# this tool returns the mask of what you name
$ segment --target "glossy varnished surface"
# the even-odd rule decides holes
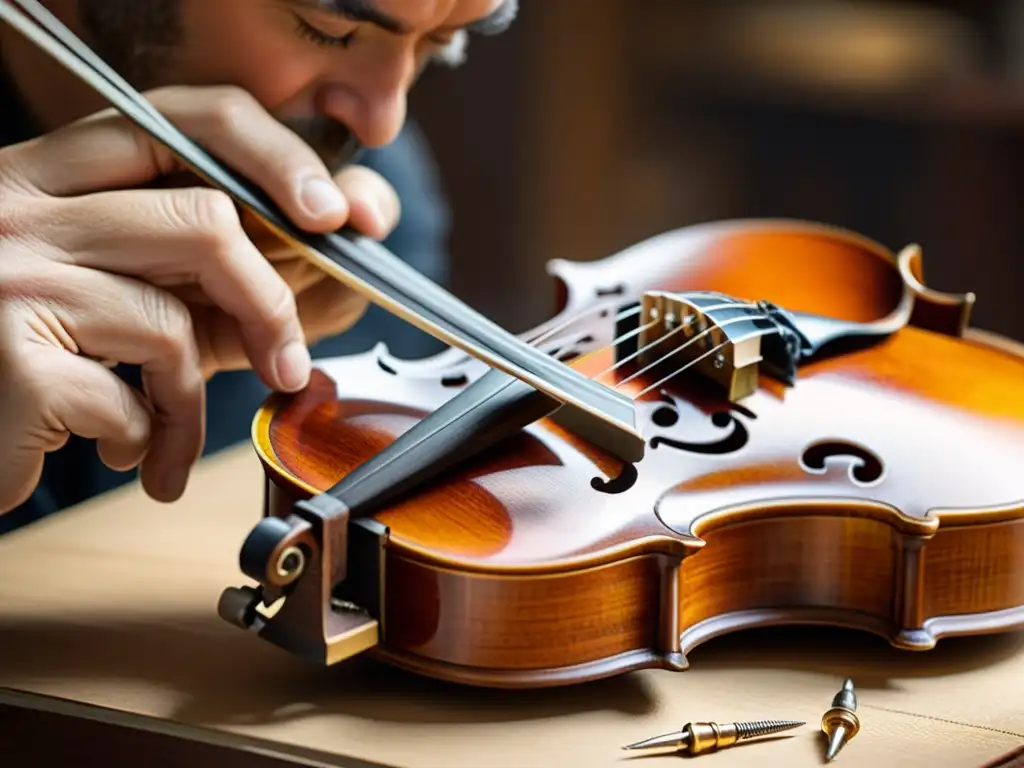
[[[731,413],[750,440],[739,452],[709,457],[661,446],[649,450],[633,489],[617,496],[593,491],[589,479],[618,471],[619,464],[552,426],[532,427],[524,437],[474,463],[469,471],[382,514],[395,544],[427,548],[460,561],[510,565],[545,562],[604,547],[641,530],[686,536],[701,515],[723,507],[806,494],[881,501],[908,517],[922,519],[933,509],[994,507],[1024,500],[1024,482],[1015,471],[1024,443],[1024,360],[991,347],[910,327],[876,347],[804,366],[793,389],[762,377],[762,388]],[[417,417],[455,393],[427,366],[395,375],[384,370],[373,355],[325,361],[313,387],[276,412],[268,434],[272,454],[291,477],[322,491],[382,447]],[[872,321],[897,303],[898,275],[883,257],[845,243],[799,237],[738,235],[677,263],[677,273],[657,285],[696,286],[767,298],[797,310],[825,310],[831,294],[847,316]],[[658,436],[699,443],[714,442],[737,426],[717,427],[708,415],[728,405],[689,390],[684,376],[663,388],[673,399],[679,422],[662,429],[645,417],[664,404],[654,392],[641,405],[641,423],[649,440]],[[882,476],[866,484],[850,479],[851,456],[838,455],[821,471],[803,465],[804,452],[818,441],[844,441],[876,456]],[[608,352],[588,356],[579,367],[592,375],[612,363]],[[600,263],[589,268],[609,285],[624,276]],[[614,334],[609,322],[590,316],[589,323],[601,330],[594,347]],[[479,370],[472,360],[447,367],[448,377]],[[623,388],[636,393],[652,380],[644,377]],[[751,269],[757,259],[773,269]],[[632,280],[644,270],[625,271]]]
[[[1019,624],[1024,603],[1024,472],[1024,359],[1013,347],[960,338],[925,327],[909,327],[876,346],[805,365],[791,389],[763,376],[760,389],[735,407],[684,375],[642,399],[637,420],[650,444],[634,484],[615,494],[591,486],[620,472],[620,463],[545,421],[472,462],[463,469],[376,516],[390,528],[384,653],[413,653],[403,663],[424,672],[428,660],[485,669],[555,669],[645,651],[648,662],[679,667],[682,653],[706,638],[738,627],[792,621],[846,624],[881,633],[904,647],[927,648],[942,634],[988,630]],[[800,224],[682,229],[600,263],[552,266],[564,286],[563,310],[546,328],[580,317],[559,332],[592,336],[582,351],[599,349],[615,336],[612,320],[597,313],[617,290],[627,298],[648,289],[715,290],[746,299],[768,299],[791,309],[868,322],[890,314],[904,295],[894,255],[857,238]],[[403,364],[380,352],[322,362],[312,387],[287,401],[273,399],[255,423],[254,438],[272,479],[299,494],[324,490],[457,390],[481,365],[454,352],[423,363]],[[935,326],[955,326],[940,297],[914,317],[936,317]],[[597,351],[575,365],[593,375],[611,364],[610,353]],[[621,389],[635,394],[656,379],[640,377]],[[973,623],[941,617],[971,616]]]
[[[473,463],[469,470],[378,515],[391,528],[393,544],[427,549],[459,561],[513,565],[555,560],[609,546],[639,530],[687,535],[700,518],[713,510],[795,496],[860,499],[885,504],[929,530],[928,513],[933,510],[998,507],[1024,499],[1024,476],[1015,471],[1024,447],[1024,402],[1013,383],[1024,380],[1024,361],[991,349],[912,328],[878,347],[803,368],[797,386],[788,390],[769,380],[732,415],[750,439],[741,451],[723,456],[703,456],[658,445],[639,465],[639,483],[624,494],[612,495],[592,490],[590,480],[619,465],[553,427],[532,427],[527,435]],[[281,411],[269,429],[277,455],[288,473],[323,491],[352,467],[376,453],[416,418],[416,394],[429,389],[444,397],[443,387],[432,381],[398,381],[367,359],[328,362],[316,386]],[[738,426],[720,428],[711,422],[707,400],[691,405],[676,387],[669,387],[680,422],[668,429],[645,420],[646,434],[709,444]],[[821,470],[805,465],[806,449],[822,441],[840,441],[863,449],[879,459],[881,475],[861,483],[850,476],[856,457],[838,454]],[[343,395],[354,375],[369,391],[394,392],[395,403],[348,400]],[[586,366],[598,370],[610,361],[597,355]],[[648,414],[662,405],[652,398],[642,405]],[[411,392],[407,400],[397,400],[406,384]],[[991,385],[977,387],[969,372]],[[291,419],[302,412],[299,430]]]

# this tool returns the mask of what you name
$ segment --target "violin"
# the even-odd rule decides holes
[[[968,328],[974,296],[938,293],[923,284],[921,248],[911,245],[897,254],[852,232],[809,222],[739,220],[680,228],[591,263],[552,262],[560,302],[551,319],[521,337],[570,368],[634,400],[646,452],[630,463],[569,431],[547,416],[561,404],[454,348],[422,361],[398,361],[381,346],[365,354],[320,360],[309,388],[295,395],[271,395],[253,418],[252,439],[267,482],[264,515],[242,546],[239,565],[258,587],[228,588],[219,603],[222,617],[316,663],[333,664],[363,652],[416,674],[494,688],[571,684],[645,668],[685,670],[690,650],[722,633],[769,625],[825,624],[876,633],[903,650],[930,650],[941,637],[1011,630],[1024,624],[1024,345]]]
[[[365,652],[421,675],[489,687],[534,687],[567,684],[652,667],[683,671],[692,648],[722,633],[763,625],[822,623],[875,632],[902,649],[926,650],[944,637],[1024,627],[1024,480],[1018,468],[1024,441],[1024,345],[968,326],[975,296],[939,293],[924,285],[920,248],[911,245],[896,254],[854,233],[803,221],[725,221],[668,232],[594,263],[553,262],[560,300],[551,320],[517,337],[465,305],[375,243],[349,230],[315,237],[298,229],[259,189],[182,134],[36,0],[0,0],[0,18],[174,152],[201,179],[221,190],[318,266],[388,310],[453,346],[441,355],[415,362],[396,360],[380,347],[366,354],[319,361],[310,385],[298,395],[269,397],[255,416],[251,435],[266,477],[263,514],[239,550],[239,569],[257,585],[225,589],[217,606],[221,617],[307,659],[331,665]]]

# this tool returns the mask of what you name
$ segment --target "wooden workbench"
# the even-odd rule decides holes
[[[856,681],[862,730],[834,764],[840,767],[939,766],[974,768],[1024,745],[1024,634],[946,641],[924,655],[897,651],[871,636],[801,628],[749,633],[717,640],[693,652],[687,673],[647,672],[568,689],[521,692],[475,690],[424,680],[359,659],[328,670],[305,663],[217,618],[216,605],[222,587],[246,583],[237,570],[238,547],[261,513],[261,470],[248,445],[202,462],[183,501],[166,507],[147,500],[137,487],[125,488],[0,540],[0,755],[32,759],[61,756],[77,767],[135,757],[137,764],[269,767],[290,764],[424,768],[523,768],[628,766],[621,745],[677,728],[688,720],[794,719],[808,722],[789,736],[700,757],[709,768],[753,765],[798,768],[823,764],[819,721],[846,675]],[[677,764],[675,757],[642,759],[643,768]]]

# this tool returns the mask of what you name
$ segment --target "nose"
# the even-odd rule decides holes
[[[343,83],[336,83],[324,86],[320,95],[320,110],[328,117],[347,126],[363,146],[370,148],[380,147],[390,143],[397,137],[405,121],[407,110],[407,94],[409,78],[402,75],[399,67],[393,67],[391,72],[377,68],[370,77],[362,78],[351,77]]]

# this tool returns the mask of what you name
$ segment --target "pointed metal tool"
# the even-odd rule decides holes
[[[698,722],[688,723],[679,731],[655,737],[623,747],[624,750],[639,750],[654,752],[685,752],[695,754],[731,746],[739,742],[788,730],[804,725],[804,722],[783,720],[764,720],[748,722],[721,724],[710,722]]]
[[[847,678],[841,689],[832,700],[832,707],[822,716],[821,729],[828,738],[828,744],[825,761],[830,762],[835,758],[848,742],[856,736],[860,728],[859,719],[855,713],[857,702],[852,679]]]

